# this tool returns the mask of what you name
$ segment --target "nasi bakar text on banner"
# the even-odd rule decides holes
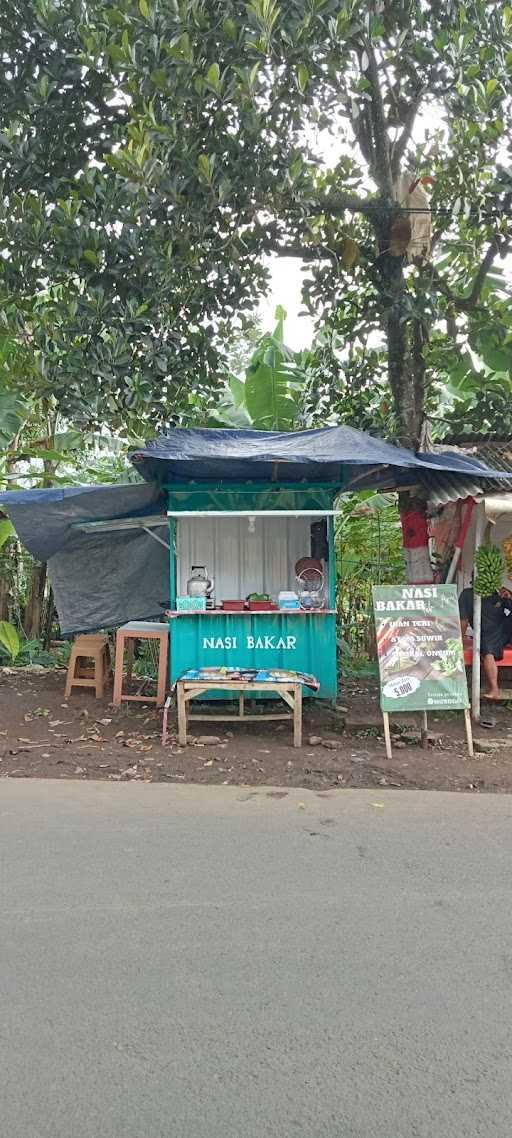
[[[438,709],[465,709],[469,705],[456,585],[439,585],[377,586],[373,588],[373,602],[375,618],[381,694],[381,708],[383,712],[393,712]]]

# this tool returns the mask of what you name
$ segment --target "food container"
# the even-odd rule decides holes
[[[250,600],[247,602],[249,610],[254,612],[277,611],[278,606],[273,602],[269,600]]]
[[[283,611],[300,611],[300,603],[298,595],[294,592],[285,590],[279,592],[278,601],[279,609]]]
[[[227,611],[237,612],[244,611],[245,607],[245,601],[240,599],[241,600],[222,600],[222,610]]]

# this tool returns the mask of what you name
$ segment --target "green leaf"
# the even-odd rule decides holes
[[[297,366],[295,354],[284,345],[284,323],[286,312],[282,306],[277,306],[275,313],[277,324],[273,334],[264,336],[254,354],[246,374],[244,389],[245,405],[254,426],[259,429],[272,430],[291,430],[296,423],[305,376]]]
[[[98,257],[95,251],[89,248],[84,250],[83,254],[83,258],[92,264],[96,266],[98,262]]]
[[[0,643],[6,650],[10,657],[13,663],[19,654],[21,645],[18,633],[14,625],[7,621],[0,621]]]
[[[496,78],[492,78],[487,81],[486,86],[486,96],[491,97],[499,86],[499,82]]]
[[[142,15],[145,19],[150,19],[150,8],[147,0],[139,0],[139,8]]]
[[[211,87],[218,91],[220,87],[220,69],[218,63],[213,63],[208,69],[206,77],[207,81]]]
[[[14,527],[9,519],[5,518],[6,519],[0,519],[0,550],[10,538],[15,535],[15,531]]]
[[[198,170],[200,175],[210,183],[213,175],[214,157],[213,155],[211,159],[205,154],[200,154],[198,157]]]
[[[0,391],[0,448],[7,449],[21,429],[28,416],[28,406],[22,402],[15,393]]]
[[[301,62],[298,67],[297,74],[297,81],[300,92],[304,93],[307,87],[309,79],[309,73],[308,69],[305,64]]]
[[[245,383],[237,377],[232,374],[229,379],[229,386],[233,399],[234,404],[236,408],[243,406],[245,399]]]

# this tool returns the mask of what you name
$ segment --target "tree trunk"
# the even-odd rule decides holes
[[[46,562],[33,564],[30,588],[24,618],[24,630],[28,639],[40,639],[42,634],[42,620],[45,588],[46,584],[47,568]]]
[[[386,327],[388,351],[388,372],[390,387],[392,392],[398,439],[400,444],[414,451],[420,449],[425,440],[425,367],[424,348],[428,338],[428,330],[423,320],[411,312],[403,270],[402,258],[384,254],[381,268],[383,291],[388,307]],[[430,559],[426,510],[426,496],[415,488],[409,492],[403,491],[398,495],[408,580],[411,583],[430,583],[434,578]]]
[[[51,585],[50,585],[48,589],[46,601],[46,606],[43,624],[43,646],[46,651],[50,650],[53,623],[55,615],[55,608],[53,591]]]
[[[5,569],[5,565],[0,565],[0,621],[9,621],[9,615],[10,589],[10,584],[7,573]]]

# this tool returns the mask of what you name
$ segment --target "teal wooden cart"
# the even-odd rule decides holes
[[[334,501],[338,488],[329,483],[312,486],[300,484],[248,484],[167,484],[170,543],[170,677],[172,685],[188,668],[219,667],[262,669],[290,669],[314,674],[321,684],[317,693],[303,693],[334,701],[337,690],[336,646],[336,580],[334,534]],[[277,597],[281,590],[295,590],[295,564],[299,558],[319,553],[311,528],[324,520],[326,532],[322,559],[324,575],[324,603],[320,611],[224,611],[222,601],[241,599],[254,592]],[[177,597],[184,595],[192,564],[204,564],[215,581],[215,607],[202,612],[178,612]]]

